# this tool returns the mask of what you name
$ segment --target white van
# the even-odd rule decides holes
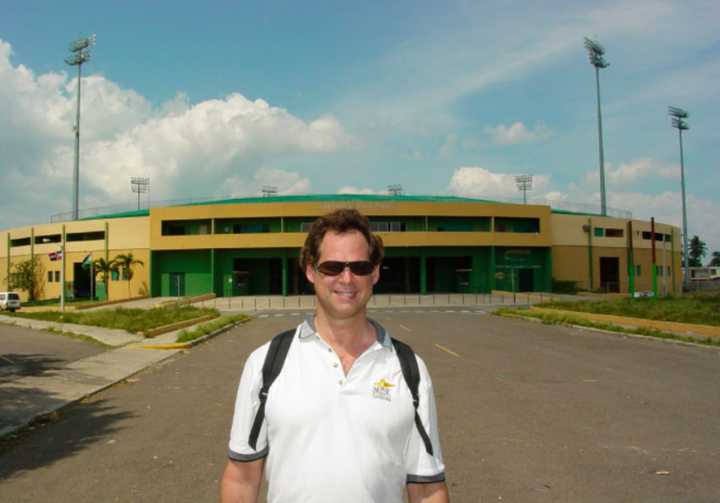
[[[21,308],[20,295],[14,292],[0,292],[0,310],[7,310],[11,312]]]

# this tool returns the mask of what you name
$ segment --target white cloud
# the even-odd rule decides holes
[[[278,194],[283,195],[307,194],[310,190],[311,184],[308,178],[303,178],[300,174],[279,169],[263,168],[255,173],[254,179],[260,187],[267,185],[274,187],[278,190]]]
[[[672,165],[650,158],[642,158],[625,163],[621,163],[618,168],[614,168],[611,163],[605,163],[606,179],[606,183],[617,186],[623,186],[639,181],[647,181],[648,178],[657,177],[668,179],[679,179],[680,175],[680,169],[679,165]],[[599,174],[597,170],[592,170],[585,173],[585,181],[588,183],[597,183],[599,180]]]
[[[283,156],[323,154],[354,145],[354,141],[334,117],[326,115],[310,121],[303,120],[261,99],[252,101],[239,94],[192,104],[183,93],[155,108],[144,97],[101,76],[90,75],[82,79],[81,156],[81,207],[104,206],[133,201],[128,182],[131,176],[150,176],[153,200],[182,197],[203,197],[213,194],[246,193],[249,185],[255,193],[259,184],[275,185],[286,195],[310,191],[310,181],[297,173],[267,168]],[[3,181],[0,187],[0,207],[25,207],[30,210],[18,222],[17,217],[0,217],[0,227],[45,221],[50,213],[70,210],[71,178],[74,154],[72,128],[75,118],[76,80],[66,74],[50,73],[37,76],[25,66],[11,64],[11,45],[0,39],[0,131],[0,150],[3,154]]]
[[[544,124],[540,123],[536,124],[534,130],[528,128],[521,122],[516,122],[508,126],[501,124],[494,127],[490,127],[485,130],[492,138],[495,144],[506,145],[531,142],[545,139],[551,136],[551,132]]]
[[[515,174],[494,173],[482,167],[459,167],[452,175],[449,188],[450,192],[456,195],[471,197],[514,199],[521,197],[516,185]],[[534,175],[533,180],[533,187],[532,192],[541,192],[549,185],[550,177],[545,175]]]

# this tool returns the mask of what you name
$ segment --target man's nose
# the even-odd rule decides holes
[[[346,265],[343,269],[343,270],[340,274],[340,280],[344,282],[350,282],[352,279],[352,273],[349,267],[349,266]]]

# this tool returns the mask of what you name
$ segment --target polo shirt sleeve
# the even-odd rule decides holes
[[[262,366],[269,347],[269,342],[254,351],[248,358],[244,367],[237,392],[229,444],[229,458],[238,461],[245,462],[252,461],[266,457],[268,453],[267,428],[264,421],[259,434],[255,450],[249,444],[249,438],[253,423],[260,404],[259,393],[262,386]]]
[[[425,483],[440,482],[445,480],[445,470],[439,438],[436,407],[432,383],[429,373],[422,359],[416,355],[420,374],[419,393],[419,402],[418,413],[431,441],[433,449],[433,455],[428,454],[423,441],[414,423],[406,452],[406,463],[407,483]]]

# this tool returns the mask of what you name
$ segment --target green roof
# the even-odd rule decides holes
[[[109,214],[103,214],[97,215],[90,217],[84,217],[80,219],[85,221],[90,220],[102,219],[123,218],[140,217],[145,216],[149,216],[149,212],[148,208],[143,210],[135,210]]]
[[[499,204],[508,204],[495,201],[453,196],[437,196],[387,195],[353,194],[319,194],[317,195],[295,195],[264,197],[250,197],[198,202],[176,205],[179,206],[233,204],[260,203],[295,202],[365,201],[418,202],[473,202]]]
[[[401,195],[351,194],[317,194],[315,195],[287,195],[267,197],[247,197],[202,201],[177,204],[171,207],[241,204],[274,203],[326,202],[349,202],[356,201],[379,202],[447,202],[470,203],[499,204],[519,204],[492,200],[455,196]],[[107,219],[116,218],[127,218],[149,216],[149,209],[144,209],[98,215],[81,219],[84,220]],[[589,216],[601,216],[597,213],[579,212],[551,208],[552,213],[561,214]]]

